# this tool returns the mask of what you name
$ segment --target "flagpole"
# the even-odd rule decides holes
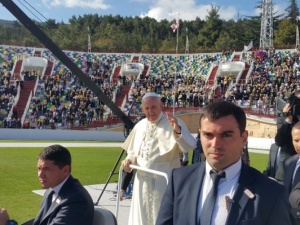
[[[176,62],[177,58],[175,55],[175,74],[174,78],[173,93],[173,117],[175,114],[175,97],[176,83],[176,77],[177,69]]]
[[[173,116],[175,116],[175,96],[176,92],[175,94],[176,88],[176,83],[177,67],[177,63],[176,59],[177,61],[178,48],[178,44],[179,28],[179,16],[178,14],[177,24],[178,22],[177,27],[176,32],[177,30],[176,39],[176,48],[175,63],[175,72],[174,87],[174,94],[173,109]]]
[[[176,56],[178,52],[178,43],[179,29],[179,25],[176,30],[177,32],[177,33],[176,37],[177,35],[176,40]],[[178,20],[178,25],[179,23],[179,18]]]

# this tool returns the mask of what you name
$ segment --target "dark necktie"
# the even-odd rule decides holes
[[[44,218],[47,213],[47,212],[49,209],[52,203],[52,199],[54,192],[54,190],[52,190],[48,195],[43,209],[42,218]]]
[[[217,174],[217,173],[211,170],[210,172],[210,176],[212,180],[213,184],[211,189],[209,193],[206,198],[201,211],[200,217],[200,221],[199,225],[210,225],[211,223],[212,215],[216,199],[217,198],[218,184],[220,180],[220,179],[225,177],[225,173],[224,171]]]
[[[297,170],[294,177],[292,185],[292,190],[300,181],[300,165],[297,169]]]

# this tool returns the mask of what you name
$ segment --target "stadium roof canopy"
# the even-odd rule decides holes
[[[219,66],[219,75],[222,76],[237,76],[245,67],[245,63],[243,62],[224,62],[226,63],[221,63]]]

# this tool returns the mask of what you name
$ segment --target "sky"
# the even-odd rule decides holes
[[[178,18],[182,20],[190,21],[198,17],[204,21],[212,5],[219,8],[219,14],[221,18],[225,20],[241,18],[249,16],[258,15],[259,12],[256,8],[262,0],[11,0],[16,4],[31,18],[38,21],[44,21],[48,19],[53,19],[57,22],[63,22],[68,23],[69,19],[73,16],[79,17],[88,14],[111,15],[119,15],[123,17],[134,17],[136,16],[143,17],[147,16],[155,19],[159,21],[165,19],[172,21]],[[280,13],[284,13],[290,2],[290,0],[268,0],[273,3],[276,12]],[[0,19],[11,20],[16,20],[16,18],[0,3]],[[299,7],[300,5],[300,0],[296,0]]]

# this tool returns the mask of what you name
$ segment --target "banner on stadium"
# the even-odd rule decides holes
[[[253,41],[251,41],[248,46],[244,45],[244,51],[249,51],[252,47],[253,49]]]

